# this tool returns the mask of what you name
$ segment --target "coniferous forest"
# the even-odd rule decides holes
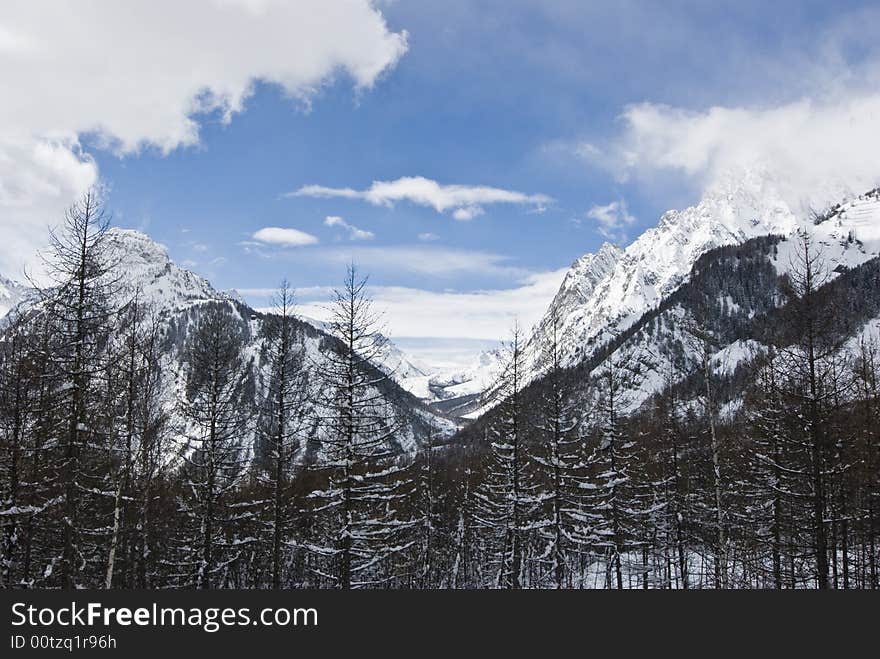
[[[205,303],[183,323],[157,315],[142,291],[124,285],[118,256],[107,248],[108,219],[98,197],[88,193],[68,212],[43,255],[47,279],[33,285],[33,298],[5,317],[0,333],[0,517],[2,552],[0,583],[5,588],[498,589],[876,589],[880,581],[880,346],[865,338],[853,340],[853,323],[876,314],[879,267],[874,260],[830,280],[823,268],[822,251],[805,233],[797,238],[790,273],[771,277],[756,256],[777,249],[772,237],[706,254],[671,302],[696,310],[676,327],[672,352],[685,346],[692,359],[638,406],[630,405],[652,356],[618,349],[628,337],[618,337],[581,365],[566,365],[558,319],[551,317],[540,346],[530,345],[519,328],[508,338],[499,380],[481,400],[487,412],[451,433],[428,408],[398,389],[375,363],[383,338],[364,278],[350,266],[336,292],[326,334],[298,320],[293,285],[280,284],[272,313],[258,313],[232,301]],[[717,342],[750,333],[769,347],[728,374],[719,374],[711,362]],[[749,298],[763,313],[751,319],[700,301],[726,286],[724,264],[734,262],[742,282],[731,295]],[[183,377],[171,404],[162,376],[170,350],[180,352]],[[628,336],[663,331],[662,307],[644,317]],[[525,378],[528,350],[538,354],[541,378]]]

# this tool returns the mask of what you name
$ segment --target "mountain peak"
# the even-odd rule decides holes
[[[549,329],[550,319],[555,315],[560,321],[561,338],[567,352],[566,361],[574,363],[588,356],[590,350],[625,330],[682,284],[701,255],[714,248],[744,241],[757,236],[777,233],[790,234],[799,224],[796,215],[785,201],[774,178],[762,167],[737,172],[731,171],[719,176],[697,204],[682,210],[669,210],[661,216],[656,227],[649,229],[624,249],[605,242],[596,253],[583,255],[573,263],[543,320],[535,328],[530,343],[534,347],[541,345]]]
[[[166,247],[140,231],[111,227],[106,234],[109,259],[118,265],[117,269],[122,275],[121,285],[124,294],[131,295],[137,289],[157,311],[165,311],[203,300],[227,299],[226,295],[215,290],[206,279],[175,264],[170,258]]]
[[[25,299],[29,288],[16,280],[8,279],[0,275],[0,319],[5,316],[21,302]]]
[[[622,249],[608,242],[604,242],[596,253],[587,253],[575,260],[566,274],[545,318],[541,325],[546,325],[549,321],[551,311],[562,321],[576,307],[589,301],[597,284],[611,272],[624,253]]]
[[[117,257],[124,257],[127,263],[138,261],[154,263],[159,261],[164,262],[170,261],[167,248],[140,231],[115,227],[110,227],[106,233],[106,239],[110,250]]]

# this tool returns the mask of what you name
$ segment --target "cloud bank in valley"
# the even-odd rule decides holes
[[[447,338],[461,338],[465,329],[467,338],[493,340],[499,340],[507,337],[515,321],[528,328],[538,321],[546,311],[548,303],[559,289],[567,268],[559,270],[527,274],[520,279],[517,286],[511,288],[468,291],[432,291],[400,286],[378,286],[369,288],[376,310],[382,312],[388,328],[393,329],[393,336]],[[305,299],[297,308],[298,313],[321,320],[328,319],[328,307],[325,302]],[[318,297],[326,297],[326,290],[315,290]],[[304,297],[308,297],[309,291],[302,291]]]

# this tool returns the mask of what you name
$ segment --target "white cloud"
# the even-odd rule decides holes
[[[484,339],[501,340],[506,337],[514,320],[527,327],[540,320],[560,285],[567,268],[554,271],[528,274],[521,281],[521,285],[513,288],[458,292],[431,291],[405,287],[371,287],[369,292],[374,299],[375,308],[382,311],[389,332],[394,336]],[[298,306],[298,312],[320,320],[327,320],[327,307],[324,301],[305,301]]]
[[[39,270],[39,261],[35,251],[45,245],[48,237],[47,228],[50,223],[60,221],[64,211],[83,191],[98,181],[98,168],[89,156],[81,152],[78,141],[73,137],[35,140],[20,136],[5,137],[0,126],[0,219],[2,238],[0,245],[0,274],[20,279],[25,265],[30,271]]]
[[[438,277],[479,276],[503,278],[520,278],[528,274],[527,270],[507,264],[509,257],[484,251],[426,246],[403,246],[332,248],[311,251],[305,258],[314,258],[322,263],[342,267],[354,261],[365,273],[380,273],[384,275],[412,274]]]
[[[441,214],[452,209],[454,218],[458,220],[469,220],[484,213],[483,205],[504,203],[529,206],[540,211],[553,200],[544,194],[531,194],[485,186],[459,185],[442,185],[433,180],[418,176],[400,178],[393,181],[375,181],[366,190],[357,190],[350,188],[335,188],[316,185],[307,185],[284,195],[288,197],[301,196],[324,198],[360,199],[377,206],[391,206],[400,200],[431,208]]]
[[[341,273],[348,264],[355,263],[365,274],[369,273],[384,277],[398,276],[404,274],[446,278],[479,276],[506,280],[527,277],[530,271],[509,264],[510,257],[478,250],[459,249],[425,245],[413,245],[322,247],[297,252],[295,256],[284,250],[270,248],[274,246],[283,246],[282,237],[273,242],[274,230],[267,241],[265,235],[257,239],[261,242],[247,241],[241,243],[246,254],[251,254],[265,258],[282,260],[292,258],[300,265],[307,265],[322,269],[335,268]]]
[[[581,149],[581,155],[594,162],[611,167],[621,180],[631,177],[646,179],[661,171],[677,173],[708,188],[734,173],[747,169],[765,172],[772,176],[775,187],[793,208],[803,208],[809,205],[821,206],[831,201],[845,188],[853,192],[861,192],[877,184],[880,174],[877,155],[880,151],[880,94],[873,91],[861,92],[840,90],[819,100],[810,98],[767,108],[715,107],[699,111],[646,103],[626,107],[621,117],[623,129],[602,155]]]
[[[625,200],[621,199],[605,205],[594,205],[586,214],[587,218],[596,221],[599,233],[608,239],[622,242],[626,240],[626,227],[635,222],[635,217],[629,213]]]
[[[297,247],[318,244],[318,238],[312,235],[297,229],[292,228],[270,227],[264,227],[255,232],[252,237],[254,240],[264,244],[285,247]]]
[[[434,241],[439,240],[439,235],[429,232],[425,232],[417,235],[419,241],[426,242],[430,242]]]
[[[278,85],[289,96],[306,103],[325,82],[340,74],[349,77],[357,89],[369,89],[383,72],[394,66],[407,49],[407,33],[390,32],[380,11],[368,0],[189,0],[134,0],[124,3],[108,0],[83,3],[7,2],[0,7],[0,79],[6,92],[0,105],[0,207],[6,236],[0,250],[0,272],[15,272],[45,237],[45,225],[56,222],[67,205],[99,176],[94,162],[80,150],[78,135],[95,134],[100,143],[121,155],[156,146],[162,153],[199,142],[199,113],[218,112],[226,121],[242,110],[257,81]]]
[[[486,213],[482,207],[473,205],[457,208],[453,213],[453,219],[460,221],[469,221]]]
[[[338,227],[347,231],[349,235],[349,240],[372,240],[376,235],[370,231],[360,229],[357,227],[346,222],[342,217],[336,216],[327,216],[324,221],[325,226],[334,227]]]

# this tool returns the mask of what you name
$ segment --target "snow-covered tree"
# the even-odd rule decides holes
[[[114,302],[118,288],[113,262],[108,253],[106,235],[109,219],[105,214],[98,191],[90,190],[67,211],[61,228],[50,231],[50,247],[43,257],[48,285],[38,287],[40,311],[51,321],[51,344],[48,355],[52,371],[60,378],[53,383],[53,403],[63,410],[56,419],[63,426],[56,429],[59,437],[58,468],[63,500],[62,547],[58,558],[62,587],[69,589],[94,581],[94,572],[103,572],[103,521],[101,511],[113,493],[108,491],[107,452],[111,429],[106,426],[105,399],[109,341],[116,314]],[[46,570],[51,572],[56,559],[52,558]]]
[[[385,340],[380,331],[380,318],[372,309],[372,303],[366,291],[367,279],[360,277],[356,268],[349,266],[342,288],[336,289],[329,326],[336,344],[328,345],[314,368],[322,391],[316,402],[319,430],[314,439],[319,455],[317,467],[325,476],[326,486],[311,493],[312,510],[321,520],[316,539],[306,547],[329,564],[329,568],[316,570],[335,587],[343,589],[380,585],[394,579],[393,560],[411,546],[404,536],[413,523],[402,515],[403,503],[411,496],[412,479],[407,469],[398,463],[395,438],[402,425],[395,411],[382,395],[381,388],[387,384],[390,376],[376,367]]]
[[[795,253],[789,268],[790,287],[789,322],[790,340],[780,351],[780,360],[790,384],[789,396],[802,420],[803,445],[809,450],[809,495],[812,506],[812,552],[814,557],[816,586],[820,589],[829,588],[828,532],[825,517],[827,511],[829,454],[828,419],[830,404],[836,394],[829,367],[840,348],[836,334],[833,330],[834,319],[827,305],[822,302],[820,289],[828,280],[828,272],[821,251],[814,245],[812,237],[806,231],[798,235]]]
[[[880,589],[877,549],[877,536],[880,531],[880,466],[880,345],[875,339],[861,339],[853,366],[854,371],[856,396],[860,403],[857,408],[859,412],[856,426],[858,437],[856,445],[857,467],[853,472],[857,485],[857,491],[854,516],[858,521],[859,539],[865,559],[861,570],[866,577],[863,581],[864,587]]]
[[[687,457],[693,450],[693,443],[683,402],[675,388],[677,374],[671,370],[665,374],[664,390],[654,398],[651,410],[650,431],[654,440],[645,448],[655,451],[653,458],[654,468],[650,473],[655,500],[663,505],[650,523],[657,534],[654,541],[662,543],[662,547],[655,547],[662,555],[665,566],[664,586],[668,588],[676,587],[686,589],[690,588],[690,552],[693,540],[691,535],[695,517],[694,510],[696,493],[693,488]],[[649,455],[642,453],[642,459],[652,459]]]
[[[763,359],[758,369],[754,390],[748,400],[747,411],[750,428],[750,463],[753,471],[748,481],[751,485],[746,510],[755,523],[755,531],[759,545],[767,548],[770,561],[770,578],[774,588],[795,587],[797,578],[792,564],[797,543],[796,511],[798,499],[804,495],[799,485],[804,480],[804,461],[799,441],[791,441],[797,430],[797,421],[793,419],[785,399],[783,376],[775,350],[771,350]]]
[[[251,374],[242,354],[242,336],[239,321],[231,305],[218,303],[204,309],[189,343],[187,354],[188,367],[187,395],[183,410],[187,423],[189,446],[184,455],[184,464],[181,472],[183,491],[182,507],[189,521],[184,536],[180,538],[182,554],[180,562],[181,579],[184,584],[207,588],[225,585],[224,575],[227,568],[242,555],[240,545],[247,540],[236,535],[235,522],[247,513],[234,505],[233,496],[242,474],[246,457],[245,438],[251,422],[251,410],[247,397]]]
[[[132,517],[129,521],[129,578],[126,583],[131,587],[148,588],[165,583],[159,572],[158,563],[168,550],[167,519],[163,519],[162,503],[171,499],[167,489],[162,487],[168,480],[166,455],[171,443],[168,438],[170,415],[162,396],[162,364],[160,344],[162,337],[161,327],[156,317],[146,311],[136,331],[138,346],[133,374],[137,381],[131,421],[137,438],[130,460],[130,489],[134,500],[128,508]]]
[[[293,478],[294,460],[300,450],[308,422],[308,376],[301,333],[297,329],[297,322],[294,315],[294,293],[285,279],[275,294],[273,313],[265,318],[265,336],[262,353],[266,371],[266,385],[261,408],[257,437],[259,454],[257,458],[259,480],[267,493],[262,514],[270,557],[272,589],[281,588],[284,583],[284,559],[295,511],[291,488]]]
[[[718,341],[709,329],[704,319],[694,319],[684,325],[686,340],[694,354],[698,356],[700,374],[702,381],[702,417],[705,421],[705,426],[711,463],[710,479],[712,496],[710,506],[703,506],[711,512],[711,521],[708,525],[712,528],[715,578],[715,588],[728,588],[729,567],[728,524],[727,503],[725,499],[726,477],[719,426],[719,414],[712,361],[713,351],[718,349]],[[702,316],[706,310],[700,309]]]
[[[7,326],[0,341],[0,482],[3,486],[0,502],[0,524],[2,531],[0,562],[0,588],[11,587],[18,583],[26,584],[30,578],[22,560],[33,535],[34,513],[40,511],[40,502],[46,498],[42,481],[44,474],[28,469],[28,465],[40,464],[35,444],[35,417],[39,410],[38,403],[39,382],[44,375],[37,353],[38,344],[35,330],[25,317],[14,314],[7,319]]]
[[[558,316],[554,315],[550,318],[549,329],[545,342],[541,347],[541,361],[544,385],[537,412],[538,445],[531,451],[540,488],[537,497],[540,509],[536,523],[544,548],[538,560],[548,567],[551,584],[559,590],[568,584],[571,555],[597,540],[592,528],[597,520],[587,512],[586,493],[590,485],[586,477],[586,454],[581,429],[589,414],[570,387],[571,375],[563,368]]]
[[[442,537],[442,518],[443,504],[449,494],[441,490],[442,481],[438,477],[435,455],[437,431],[433,426],[427,444],[419,454],[413,466],[415,472],[414,511],[413,520],[414,551],[414,556],[410,559],[415,567],[412,582],[418,588],[430,588],[443,585],[444,577],[443,571],[444,565],[446,539]]]
[[[639,496],[639,482],[634,472],[639,466],[636,462],[636,444],[626,426],[625,411],[628,407],[633,390],[637,387],[639,377],[636,359],[625,359],[612,354],[605,361],[596,375],[595,382],[597,396],[595,406],[598,422],[598,439],[591,456],[591,480],[590,511],[598,517],[593,531],[598,537],[594,545],[598,549],[603,550],[607,559],[607,586],[620,589],[624,588],[623,567],[628,554],[641,546],[638,529],[642,512]]]
[[[524,423],[524,413],[522,396],[525,374],[524,336],[519,326],[515,324],[506,351],[505,365],[491,393],[499,401],[495,423],[486,431],[491,448],[490,462],[480,488],[476,495],[478,507],[476,521],[483,529],[489,553],[489,575],[492,587],[516,589],[523,587],[524,557],[533,526],[536,507],[535,486],[529,480],[529,457],[526,451],[526,437],[528,430]]]

